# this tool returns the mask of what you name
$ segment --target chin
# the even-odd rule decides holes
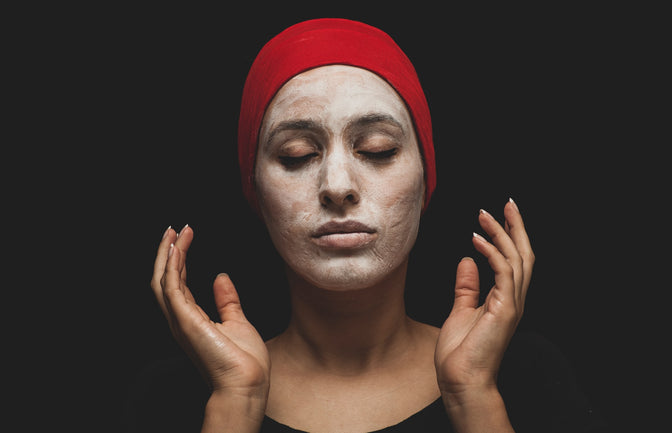
[[[338,291],[346,291],[359,290],[374,286],[384,280],[390,275],[392,268],[379,262],[370,263],[366,260],[357,260],[350,258],[343,258],[339,259],[332,259],[327,262],[305,268],[298,269],[294,268],[294,272],[312,285],[325,290]]]

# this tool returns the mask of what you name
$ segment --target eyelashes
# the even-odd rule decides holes
[[[283,166],[287,168],[295,168],[305,164],[313,158],[320,155],[317,153],[312,153],[297,157],[285,156],[280,156],[279,159]]]
[[[375,152],[365,151],[358,151],[358,154],[362,155],[369,159],[376,161],[384,161],[390,159],[397,154],[398,148],[391,148],[391,149],[380,151]]]
[[[398,152],[398,148],[397,147],[385,150],[373,152],[369,151],[357,151],[357,154],[366,160],[375,163],[383,163],[390,162]],[[282,165],[289,169],[298,168],[308,163],[319,156],[320,154],[316,152],[312,152],[301,156],[279,156],[279,159]]]

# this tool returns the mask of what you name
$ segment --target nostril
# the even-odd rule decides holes
[[[332,202],[331,198],[325,194],[322,194],[320,201],[323,206],[327,206],[331,204]]]
[[[320,196],[320,203],[324,206],[342,206],[348,204],[357,204],[359,201],[359,196],[356,192],[341,193],[341,194],[333,192],[325,191]]]

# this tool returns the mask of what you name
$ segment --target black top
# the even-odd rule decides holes
[[[371,433],[410,433],[440,431],[443,433],[448,433],[452,431],[450,424],[441,399],[439,398],[427,407],[406,419],[400,423]],[[265,417],[260,433],[306,433],[292,428],[279,423],[269,417]]]
[[[570,367],[565,358],[553,344],[541,336],[531,333],[518,333],[513,338],[502,362],[498,379],[498,385],[506,406],[511,423],[517,433],[533,432],[584,433],[594,433],[606,431],[604,420],[593,409],[578,387]],[[124,432],[199,432],[209,392],[202,379],[186,357],[155,361],[142,373],[128,399],[123,419]],[[376,431],[382,433],[451,432],[450,422],[440,398],[427,407],[398,424]],[[260,433],[295,433],[301,432],[265,417]]]

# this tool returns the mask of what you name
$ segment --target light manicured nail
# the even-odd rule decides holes
[[[173,226],[169,226],[165,231],[162,237],[162,241],[167,236],[169,232],[172,227]]]
[[[475,232],[473,232],[473,237],[483,242],[487,242],[485,238],[477,233]]]
[[[492,215],[490,213],[483,209],[480,209],[479,212],[479,214],[482,214],[488,216],[492,218]]]
[[[510,197],[509,200],[510,203],[513,204],[514,207],[519,213],[520,211],[517,205],[514,200]]]

